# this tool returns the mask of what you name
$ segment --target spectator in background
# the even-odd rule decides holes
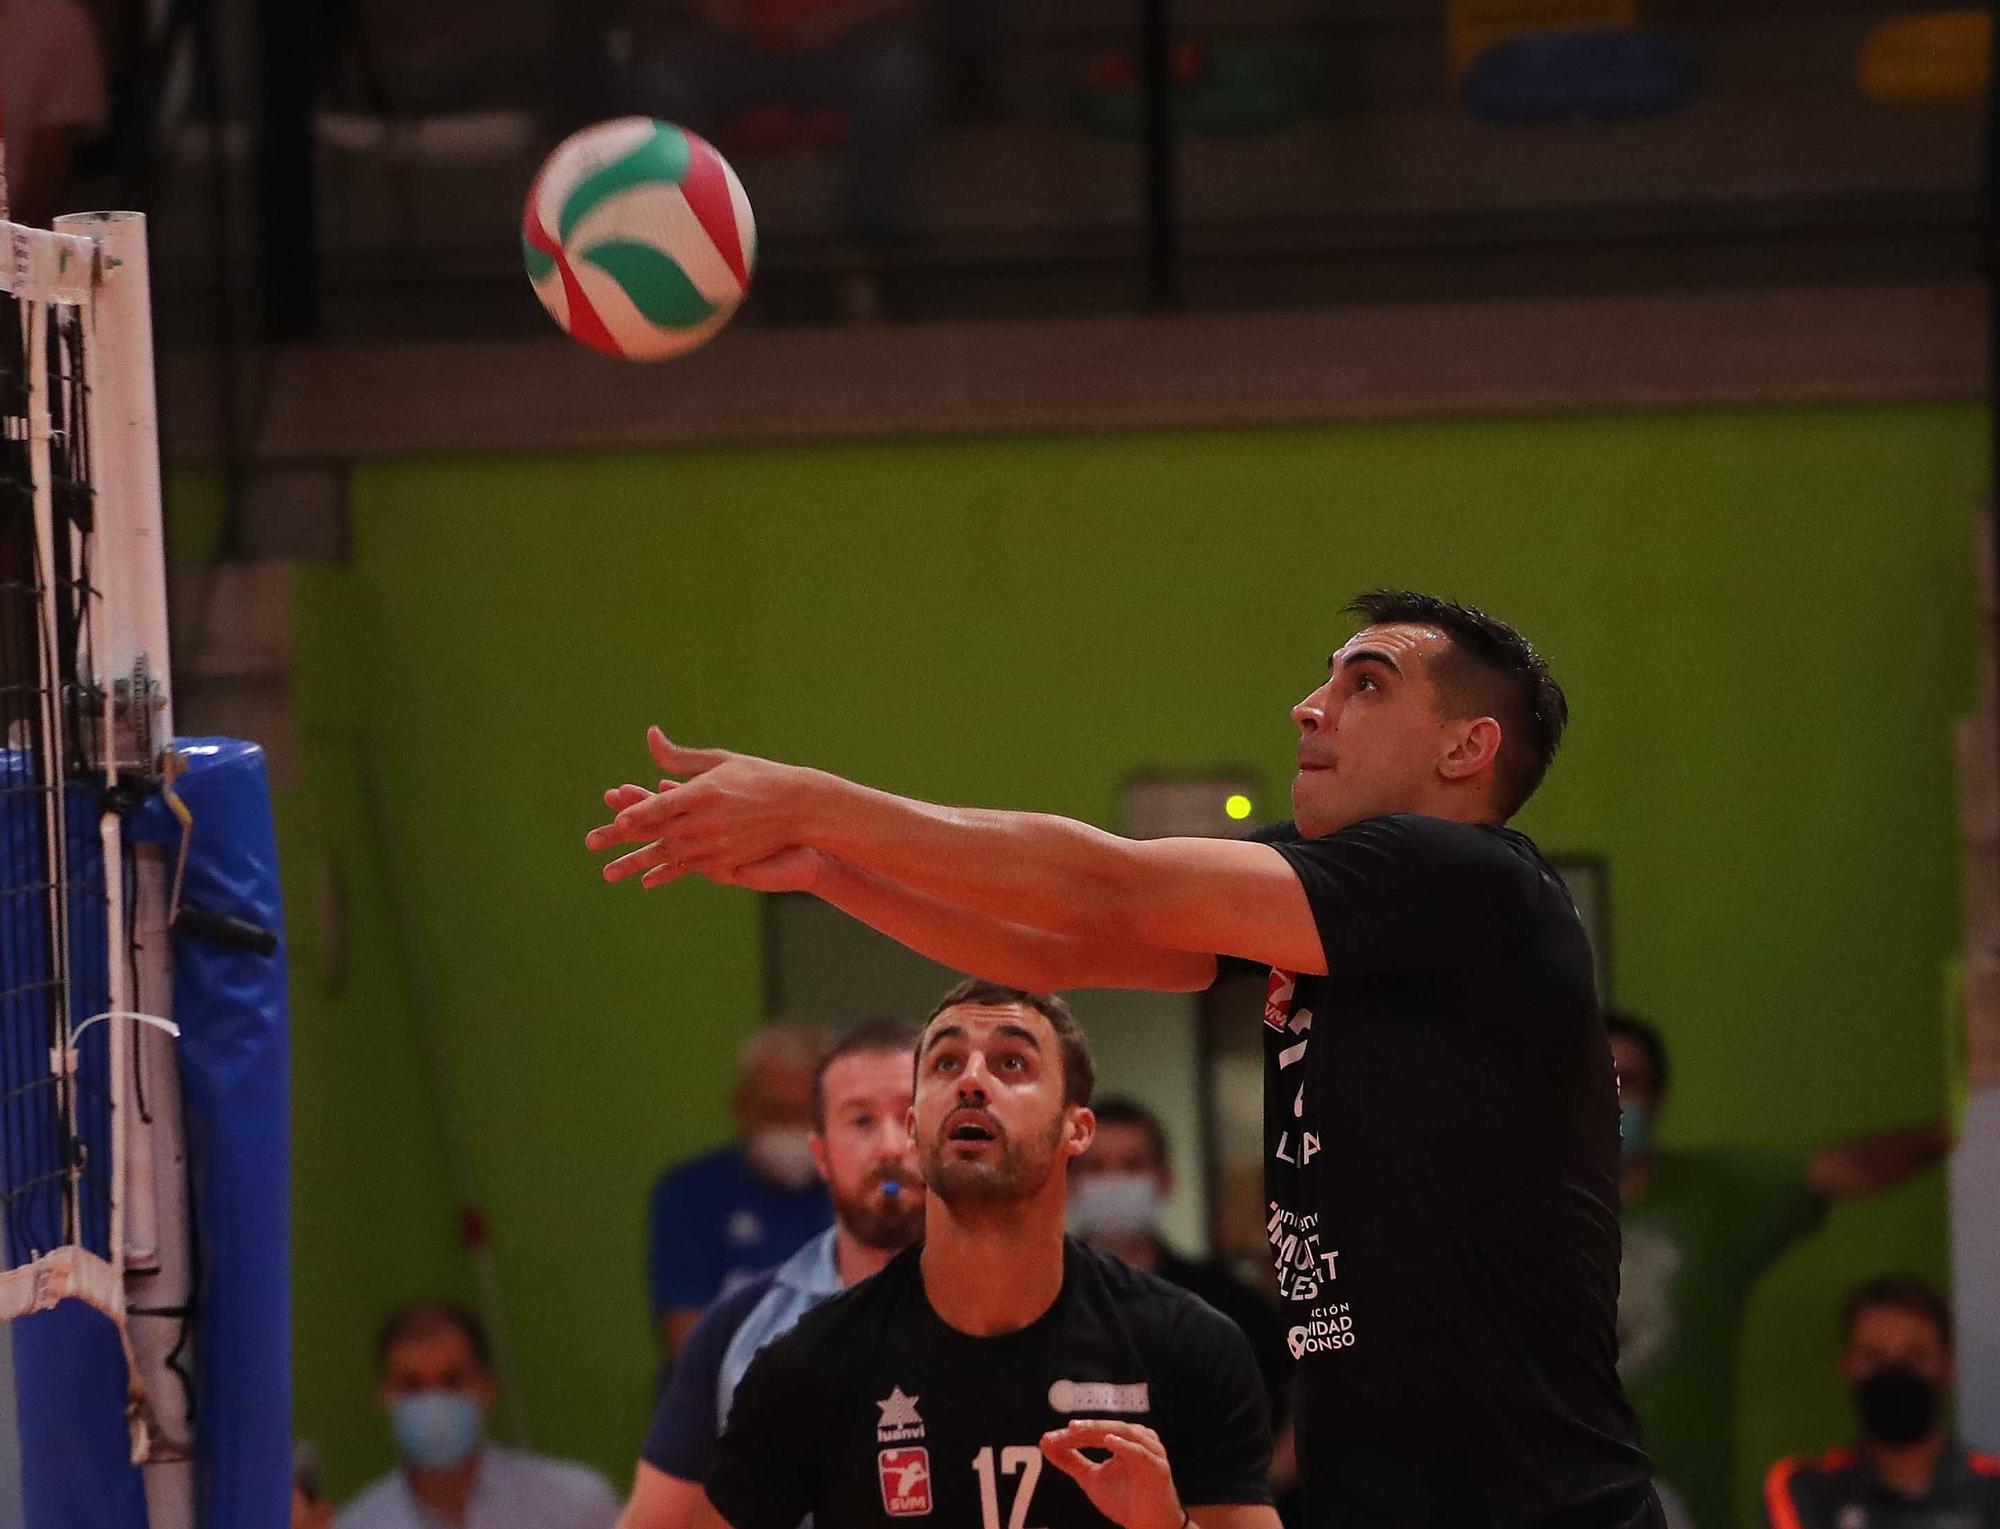
[[[831,1224],[832,1210],[815,1168],[810,1138],[813,1122],[813,1083],[822,1045],[818,1031],[795,1025],[767,1024],[747,1038],[740,1056],[738,1081],[730,1101],[740,1140],[666,1171],[653,1186],[649,1209],[649,1279],[652,1309],[669,1358],[679,1354],[703,1309],[743,1279],[778,1266]]]
[[[2000,1456],[1967,1450],[1947,1434],[1946,1417],[1954,1374],[1950,1318],[1943,1296],[1923,1281],[1907,1277],[1883,1277],[1863,1283],[1850,1294],[1845,1307],[1842,1376],[1853,1400],[1861,1437],[1854,1447],[1834,1449],[1816,1462],[1797,1456],[1777,1461],[1766,1478],[1765,1503],[1770,1529],[2000,1529]]]
[[[838,234],[867,254],[878,254],[902,226],[903,190],[933,107],[934,73],[922,30],[924,0],[685,0],[679,26],[656,38],[637,28],[632,73],[636,108],[713,136],[720,121],[753,108],[776,106],[829,108],[848,118],[847,160]]]
[[[837,1040],[820,1062],[813,1086],[813,1158],[833,1200],[834,1224],[776,1270],[747,1281],[703,1313],[657,1402],[620,1529],[685,1529],[703,1497],[703,1484],[736,1387],[755,1355],[821,1300],[879,1271],[895,1253],[922,1239],[925,1195],[907,1123],[913,1095],[915,1028],[878,1021],[849,1031]]]
[[[1621,1380],[1643,1426],[1645,1444],[1659,1476],[1682,1494],[1696,1529],[1726,1529],[1733,1523],[1737,1358],[1744,1311],[1758,1278],[1794,1243],[1818,1228],[1828,1202],[1891,1190],[1937,1162],[1949,1148],[1948,1133],[1936,1123],[1848,1139],[1807,1152],[1727,1147],[1669,1150],[1655,1146],[1655,1129],[1668,1095],[1670,1072],[1665,1043],[1653,1025],[1615,1011],[1605,1016],[1619,1081],[1623,1252],[1618,1324]]]
[[[291,1529],[334,1529],[333,1503],[325,1494],[321,1481],[321,1469],[317,1454],[309,1444],[301,1441],[295,1445],[293,1459],[293,1484]]]
[[[609,1529],[619,1515],[617,1498],[604,1478],[582,1465],[492,1445],[483,1438],[484,1420],[497,1395],[488,1340],[477,1318],[455,1303],[426,1301],[399,1308],[385,1322],[377,1343],[378,1402],[388,1415],[401,1464],[352,1500],[335,1521],[335,1529]]]
[[[1296,1484],[1296,1462],[1289,1419],[1293,1363],[1276,1303],[1245,1285],[1221,1259],[1189,1260],[1162,1239],[1159,1226],[1174,1186],[1169,1145],[1163,1124],[1154,1113],[1132,1098],[1113,1096],[1094,1105],[1097,1127],[1091,1147],[1070,1166],[1070,1220],[1076,1234],[1096,1247],[1199,1296],[1237,1326],[1248,1341],[1267,1392],[1275,1442],[1270,1477],[1286,1522],[1296,1522],[1296,1503],[1287,1500]]]
[[[0,0],[0,130],[4,130],[6,175],[13,221],[45,227],[56,214],[77,209],[65,206],[76,153],[81,143],[103,130],[107,121],[106,86],[99,40],[89,15],[73,0]]]

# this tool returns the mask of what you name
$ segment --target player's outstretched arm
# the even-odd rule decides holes
[[[1168,992],[1200,991],[1213,982],[1217,963],[1212,955],[1053,933],[955,908],[811,849],[791,848],[751,865],[710,873],[715,882],[765,893],[801,892],[813,895],[922,955],[953,969],[1033,991],[1060,991],[1077,988],[1124,988]],[[627,785],[605,792],[606,805],[616,812],[653,794],[640,787]]]
[[[682,776],[587,836],[590,848],[640,845],[605,868],[610,881],[637,875],[651,888],[691,871],[721,879],[795,846],[816,849],[898,886],[958,909],[1053,933],[1212,955],[1229,954],[1301,972],[1325,972],[1321,943],[1303,889],[1282,856],[1268,846],[1210,839],[1127,840],[1069,819],[1042,814],[942,807],[867,788],[826,773],[720,751],[679,748],[654,728],[648,742],[661,768]]]
[[[932,960],[961,971],[1029,990],[1046,992],[1080,988],[1120,988],[1167,992],[1199,992],[1214,982],[1217,962],[1214,954],[1073,934],[1059,934],[960,909],[824,855],[811,891],[834,906]]]

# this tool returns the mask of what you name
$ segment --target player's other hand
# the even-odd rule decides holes
[[[656,793],[634,786],[615,788],[604,795],[616,818],[588,833],[585,844],[592,850],[637,843],[640,848],[611,862],[604,870],[605,879],[616,882],[638,874],[647,888],[661,885],[691,870],[722,881],[796,846],[799,809],[812,772],[731,751],[680,748],[657,727],[648,730],[648,746],[658,767],[681,780],[662,780]]]
[[[764,893],[814,892],[820,883],[822,869],[829,861],[820,850],[793,846],[763,860],[729,870],[718,870],[708,875],[716,883]]]
[[[1078,1483],[1097,1510],[1124,1529],[1180,1529],[1185,1515],[1173,1483],[1170,1463],[1162,1440],[1150,1427],[1122,1421],[1075,1420],[1063,1428],[1044,1435],[1039,1444],[1046,1458]],[[1108,1459],[1091,1460],[1082,1453],[1085,1449],[1108,1452]]]

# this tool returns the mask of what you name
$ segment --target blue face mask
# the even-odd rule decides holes
[[[420,1469],[438,1470],[452,1468],[468,1459],[479,1446],[482,1424],[479,1401],[462,1391],[429,1390],[403,1395],[393,1402],[390,1413],[392,1429],[400,1454],[407,1463]]]
[[[1628,1105],[1621,1107],[1619,1121],[1621,1158],[1629,1159],[1642,1155],[1651,1148],[1651,1118],[1643,1111]]]

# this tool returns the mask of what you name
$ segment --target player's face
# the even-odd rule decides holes
[[[1650,1117],[1658,1113],[1660,1099],[1656,1081],[1653,1077],[1650,1059],[1642,1046],[1628,1035],[1614,1032],[1610,1037],[1610,1045],[1616,1076],[1621,1106],[1638,1110]]]
[[[1363,628],[1330,658],[1327,681],[1292,709],[1292,718],[1299,731],[1298,770],[1292,784],[1293,815],[1302,834],[1313,838],[1381,814],[1422,809],[1455,732],[1463,728],[1440,717],[1429,665],[1449,646],[1445,634],[1429,626],[1397,623]]]
[[[1011,1004],[993,1007],[964,1005],[945,1010],[929,1023],[920,1046],[911,1126],[930,1192],[949,1205],[1024,1201],[1040,1191],[1068,1160],[1089,1145],[1090,1112],[1065,1106],[1063,1064],[1057,1037],[1047,1018],[1031,1007]]]
[[[807,1131],[812,1127],[812,1069],[788,1061],[766,1060],[745,1074],[732,1100],[740,1131],[746,1138],[760,1130],[777,1129]]]
[[[813,1137],[814,1154],[841,1224],[866,1247],[891,1251],[911,1245],[922,1236],[925,1195],[906,1122],[912,1099],[912,1056],[906,1051],[855,1052],[838,1058],[827,1068],[823,1082],[826,1117],[823,1130]],[[893,1197],[883,1190],[890,1181],[900,1186]]]
[[[1909,1308],[1888,1305],[1865,1308],[1856,1315],[1853,1330],[1843,1357],[1843,1375],[1851,1387],[1880,1370],[1897,1366],[1914,1371],[1940,1390],[1948,1389],[1953,1379],[1952,1355],[1935,1322],[1924,1312]]]
[[[469,1394],[479,1402],[483,1411],[491,1405],[497,1391],[493,1376],[481,1365],[466,1335],[451,1325],[411,1333],[395,1342],[385,1357],[377,1397],[385,1408],[401,1397],[429,1391],[449,1391]]]
[[[1071,1183],[1098,1176],[1139,1177],[1150,1178],[1157,1184],[1163,1197],[1171,1190],[1170,1178],[1166,1166],[1157,1159],[1151,1138],[1143,1126],[1135,1122],[1106,1122],[1101,1119],[1097,1122],[1090,1149],[1076,1160],[1070,1169]]]

